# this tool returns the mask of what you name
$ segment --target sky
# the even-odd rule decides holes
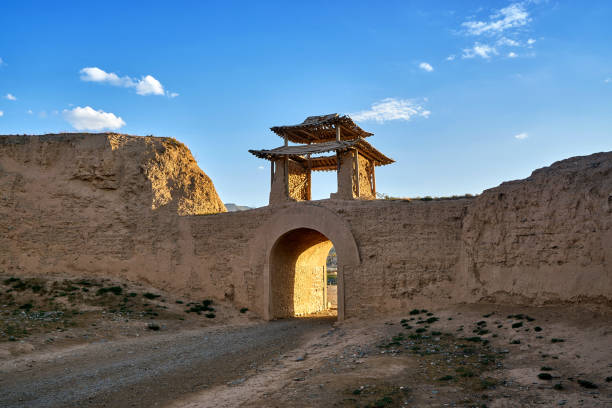
[[[282,140],[268,129],[273,126],[301,123],[307,116],[334,113],[350,115],[362,128],[375,134],[367,140],[397,163],[377,168],[377,191],[393,196],[405,197],[477,194],[504,181],[528,177],[535,169],[572,156],[612,150],[612,1],[471,1],[278,1],[146,1],[62,2],[2,1],[0,24],[0,134],[38,134],[62,132],[105,132],[174,137],[188,145],[201,168],[211,177],[222,200],[252,207],[267,205],[270,185],[269,163],[250,155],[247,150],[280,147]],[[316,172],[313,177],[313,198],[326,198],[337,189],[335,172]]]

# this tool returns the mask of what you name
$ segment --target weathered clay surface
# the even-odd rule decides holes
[[[178,214],[201,214],[226,211],[211,181],[199,168],[187,148],[177,141],[167,138],[137,137],[113,134],[63,134],[38,136],[0,136],[0,268],[6,272],[30,274],[45,273],[95,273],[147,278],[158,270],[168,271],[176,250],[169,243],[179,235],[180,226],[174,218]]]
[[[498,187],[487,190],[469,207],[464,222],[462,238],[464,248],[462,269],[465,287],[471,290],[466,300],[526,301],[539,303],[586,300],[610,302],[612,297],[612,152],[567,159],[535,171],[526,179],[503,183]]]

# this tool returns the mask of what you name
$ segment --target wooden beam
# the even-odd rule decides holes
[[[341,129],[340,125],[337,124],[335,127],[336,129],[336,141],[340,141],[341,139]]]

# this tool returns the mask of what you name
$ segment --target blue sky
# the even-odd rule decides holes
[[[283,143],[268,127],[302,122],[306,116],[336,112],[353,115],[361,127],[376,134],[368,140],[397,163],[377,169],[377,190],[395,196],[437,196],[480,192],[507,180],[527,177],[531,171],[560,159],[612,149],[612,1],[540,1],[233,2],[175,1],[86,2],[8,1],[2,3],[0,47],[0,134],[34,134],[82,130],[176,137],[190,148],[202,168],[212,179],[223,201],[253,206],[266,205],[269,191],[269,164],[248,154],[248,148],[273,148]],[[336,189],[335,173],[319,173],[314,176],[313,197],[324,198]]]

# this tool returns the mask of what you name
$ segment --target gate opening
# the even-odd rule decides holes
[[[315,230],[307,228],[299,228],[287,232],[278,239],[272,248],[269,261],[270,279],[270,318],[281,318],[312,315],[331,316],[337,316],[337,308],[332,307],[328,291],[327,259],[334,244],[323,234]]]

